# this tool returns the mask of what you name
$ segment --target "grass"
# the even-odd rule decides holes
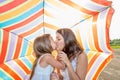
[[[111,47],[116,54],[120,53],[120,46],[118,46],[114,45],[116,46],[111,46]]]
[[[118,46],[114,45],[116,46],[110,46],[114,49],[120,49],[120,46]]]

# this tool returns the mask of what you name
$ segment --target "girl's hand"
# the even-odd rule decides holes
[[[69,62],[69,58],[68,60],[67,54],[66,54],[62,51],[60,51],[57,57],[58,57],[59,60],[62,61],[67,65]]]

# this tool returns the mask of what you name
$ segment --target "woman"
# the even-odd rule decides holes
[[[65,80],[85,80],[85,78],[86,76],[88,63],[87,56],[83,51],[78,43],[74,34],[75,33],[71,32],[73,31],[67,28],[61,28],[63,29],[58,29],[56,33],[56,44],[58,52],[61,51],[63,51],[59,53],[61,54],[58,54],[58,59],[62,61],[66,64],[66,69],[64,70],[60,70],[62,75],[64,79]]]

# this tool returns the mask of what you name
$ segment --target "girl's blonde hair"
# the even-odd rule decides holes
[[[31,80],[34,73],[35,68],[39,58],[42,54],[49,53],[51,53],[53,50],[52,45],[51,47],[50,34],[44,34],[41,36],[37,37],[34,41],[33,47],[35,55],[36,55],[36,59],[33,65],[32,71],[30,76],[30,80]]]

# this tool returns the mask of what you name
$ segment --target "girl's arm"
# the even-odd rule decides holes
[[[77,63],[76,73],[74,70],[68,58],[67,59],[67,55],[64,53],[61,54],[59,54],[59,57],[61,57],[60,60],[61,58],[62,62],[63,60],[66,65],[67,66],[69,75],[71,80],[85,80],[85,78],[87,70],[88,62],[87,61],[87,57],[85,53],[81,53],[78,58]]]
[[[65,65],[62,61],[58,61],[55,59],[54,58],[52,55],[48,55],[44,58],[46,58],[46,63],[49,64],[54,67],[60,69],[65,69]]]

